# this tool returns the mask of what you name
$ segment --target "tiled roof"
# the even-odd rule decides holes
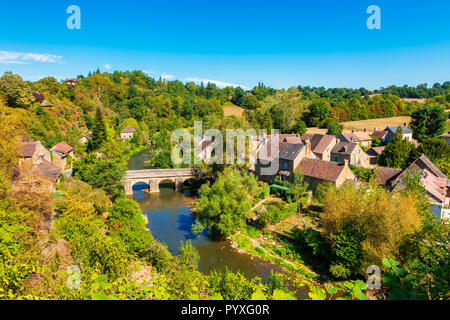
[[[378,184],[383,185],[390,185],[392,181],[393,181],[400,175],[402,171],[401,169],[397,169],[384,167],[377,167],[373,170],[375,170],[375,175],[374,179]]]
[[[325,152],[327,147],[334,141],[335,137],[336,136],[330,135],[319,134],[315,134],[310,138],[311,146],[311,151],[315,154],[321,155]]]
[[[375,131],[370,135],[373,136],[380,138],[378,139],[383,139],[387,133],[386,131],[377,131],[379,130]]]
[[[73,151],[73,147],[72,147],[68,144],[64,142],[60,142],[62,143],[59,143],[50,149],[53,151],[64,154],[71,153],[69,152]]]
[[[434,196],[436,198],[442,201],[445,200],[445,196],[450,188],[450,179],[441,171],[423,154],[418,158],[395,179],[395,183],[398,183],[399,187],[402,187],[402,177],[409,172],[421,172],[422,176],[421,180],[427,192]]]
[[[331,153],[346,154],[351,154],[358,144],[356,143],[349,142],[345,142],[341,141],[335,145],[331,151]]]
[[[290,143],[295,144],[302,144],[302,140],[300,135],[298,134],[282,134],[281,136],[280,134],[280,139],[282,139],[282,142]]]
[[[413,162],[409,167],[405,169],[405,171],[412,170],[418,171],[419,170],[423,171],[422,170],[426,169],[438,177],[448,179],[448,177],[432,163],[432,161],[427,158],[423,153],[422,155]]]
[[[131,126],[128,126],[122,130],[121,133],[135,133],[137,130]]]
[[[382,146],[380,147],[373,147],[367,151],[367,154],[370,156],[377,156],[382,155],[380,154],[384,151],[385,147],[386,146]]]
[[[294,160],[300,152],[301,150],[304,146],[303,144],[297,144],[287,143],[279,154],[279,158],[282,159],[290,160]]]
[[[322,180],[334,182],[337,180],[345,168],[346,167],[335,162],[331,162],[315,159],[303,158],[300,163],[296,170],[301,172],[302,175],[315,178]]]
[[[422,183],[427,191],[428,192],[436,198],[440,200],[441,202],[445,202],[446,195],[447,193],[447,180],[449,179],[437,177],[425,169],[423,172],[422,179],[421,178]]]
[[[204,150],[210,145],[212,144],[212,140],[206,139],[207,140],[203,140],[198,146],[196,150],[197,153],[201,153]]]
[[[22,156],[27,158],[28,157],[33,157],[34,154],[36,150],[36,143],[38,142],[30,142],[32,143],[28,143],[21,146],[22,152]]]
[[[340,135],[339,138],[341,141],[350,142],[370,141],[371,141],[371,138],[368,133],[364,132],[345,132]]]
[[[61,174],[61,169],[47,160],[43,160],[40,164],[37,165],[37,169],[39,173],[46,177],[51,179],[54,183],[58,179]]]

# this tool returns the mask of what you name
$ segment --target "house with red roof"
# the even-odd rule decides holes
[[[59,180],[62,170],[51,162],[52,155],[42,144],[40,141],[32,141],[21,146],[21,158],[20,162],[30,169],[33,173],[41,176],[45,178],[50,182],[49,187],[49,191],[52,192],[54,191],[54,184]]]
[[[318,159],[303,158],[295,170],[301,173],[311,189],[314,190],[316,189],[318,185],[324,182],[330,182],[334,184],[338,187],[347,182],[354,183],[357,179],[355,175],[348,165],[348,161],[346,159],[343,163],[331,162]]]
[[[130,126],[128,126],[122,130],[121,133],[121,139],[126,139],[130,140],[132,139],[134,135],[137,131],[134,127]]]
[[[52,157],[52,158],[51,162],[55,165],[62,170],[64,170],[69,166],[69,162],[68,160],[73,158],[74,156],[73,149],[74,148],[65,142],[61,142],[51,148],[50,150]]]
[[[421,173],[421,182],[427,193],[430,202],[432,206],[431,211],[435,216],[441,219],[450,219],[450,179],[423,154],[418,158],[408,167],[393,181],[394,189],[403,189],[403,178],[410,173]]]

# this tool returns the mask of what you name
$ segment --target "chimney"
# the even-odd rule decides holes
[[[348,161],[346,158],[344,161],[344,167],[348,167]]]

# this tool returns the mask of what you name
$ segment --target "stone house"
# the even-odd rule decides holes
[[[377,128],[374,128],[374,130],[372,134],[371,133],[371,137],[375,137],[379,138],[381,142],[385,142],[386,134],[387,136],[387,131],[383,130],[377,130]]]
[[[369,166],[370,162],[369,157],[366,152],[362,150],[358,143],[354,142],[343,142],[341,141],[335,145],[331,151],[331,162],[343,163],[345,161],[352,165],[357,165],[365,167]]]
[[[378,147],[373,147],[366,152],[369,157],[369,163],[372,165],[376,165],[379,157],[384,150],[385,148],[385,146],[380,146]]]
[[[401,169],[390,168],[386,167],[375,167],[374,170],[374,181],[384,188],[391,191],[394,186],[394,183],[397,177],[402,173]]]
[[[337,187],[341,186],[344,182],[356,182],[356,177],[352,170],[349,168],[347,160],[342,163],[332,162],[317,159],[303,158],[296,169],[299,172],[303,175],[304,179],[308,184],[311,190],[315,190],[319,184],[325,182],[329,182],[334,183]]]
[[[201,159],[203,160],[207,160],[211,158],[212,154],[212,152],[214,149],[213,141],[209,139],[203,139],[205,140],[201,141],[195,151],[197,156]]]
[[[51,153],[44,147],[40,141],[33,142],[27,143],[21,146],[22,155],[21,156],[20,163],[25,165],[25,167],[21,167],[21,171],[22,170],[27,167],[32,173],[37,174],[45,178],[49,181],[48,188],[48,192],[54,192],[55,190],[54,184],[59,180],[62,171],[58,166],[54,165],[51,161]]]
[[[45,160],[50,162],[51,160],[51,155],[49,151],[44,147],[40,141],[36,141],[28,143],[27,143],[21,146],[21,150],[22,154],[21,161],[27,162],[34,165],[38,164]]]
[[[65,170],[68,165],[68,157],[72,158],[74,157],[73,148],[65,142],[61,142],[56,145],[49,150],[52,152],[52,158],[51,162],[55,165],[62,170]]]
[[[338,140],[335,136],[331,135],[323,134],[306,134],[302,136],[304,142],[307,138],[310,142],[311,146],[311,150],[315,156],[319,159],[327,161],[331,161],[331,151],[333,147],[337,144]]]
[[[412,132],[406,125],[406,123],[405,122],[403,126],[388,126],[383,130],[387,133],[384,139],[385,142],[390,142],[398,128],[401,127],[403,132],[403,139],[410,141],[412,141]]]
[[[303,144],[300,135],[274,135],[265,137],[263,143],[258,149],[258,155],[255,166],[255,174],[263,181],[270,183],[274,181],[276,175],[280,175],[282,180],[291,180],[292,175],[302,158],[306,157],[313,158],[317,158],[311,150],[311,146],[309,140],[305,140]],[[269,170],[271,174],[262,174],[264,168],[273,168],[273,170]]]
[[[137,130],[131,126],[128,126],[122,130],[121,133],[121,139],[126,139],[131,140],[136,132],[137,132]]]
[[[80,143],[84,144],[88,143],[89,140],[92,140],[93,134],[92,136],[92,132],[90,132],[88,133],[83,135],[80,139]]]
[[[365,147],[370,147],[370,146],[372,142],[371,135],[370,137],[366,130],[365,128],[363,132],[356,132],[353,130],[350,132],[345,132],[341,134],[338,138],[341,142],[345,142],[358,143],[362,146]]]
[[[398,176],[393,182],[394,190],[403,188],[403,179],[405,175],[411,172],[420,172],[421,176],[421,181],[427,193],[430,202],[432,206],[431,211],[435,216],[441,219],[450,219],[450,179],[440,170],[423,154],[418,158]]]
[[[298,166],[301,160],[307,156],[311,157],[310,144],[307,140],[305,144],[295,144],[289,143],[285,145],[277,157],[279,162],[279,170],[278,174],[282,181],[292,181],[294,176],[293,174],[295,170]]]

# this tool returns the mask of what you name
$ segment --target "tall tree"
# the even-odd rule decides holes
[[[308,125],[312,126],[316,126],[321,122],[331,117],[331,108],[329,102],[325,99],[318,99],[314,101],[313,101],[309,107],[309,113],[307,118],[308,124]]]
[[[403,131],[400,126],[395,133],[391,141],[386,147],[380,156],[378,162],[382,166],[394,168],[406,168],[411,160],[412,155],[415,150],[414,145],[410,141],[403,139]]]
[[[438,105],[433,106],[425,106],[421,107],[416,110],[411,114],[411,119],[410,126],[413,132],[413,137],[418,140],[422,141],[428,138],[431,138],[439,136],[443,134],[445,130],[445,127],[448,116],[445,111],[444,108]]]
[[[92,150],[97,150],[107,138],[106,130],[106,126],[104,121],[102,112],[101,112],[100,108],[97,108],[94,123],[92,142]]]
[[[8,106],[13,107],[23,108],[27,108],[31,105],[32,101],[32,96],[30,88],[28,85],[19,75],[13,74],[10,72],[6,72],[0,79],[0,98],[4,98]]]
[[[219,175],[217,179],[212,186],[205,184],[199,189],[199,199],[197,203],[197,207],[200,211],[197,215],[198,223],[225,236],[229,236],[233,234],[245,225],[246,217],[251,208],[252,203],[249,194],[255,195],[258,189],[256,178],[252,175],[247,175],[236,169],[226,168],[223,173]]]

